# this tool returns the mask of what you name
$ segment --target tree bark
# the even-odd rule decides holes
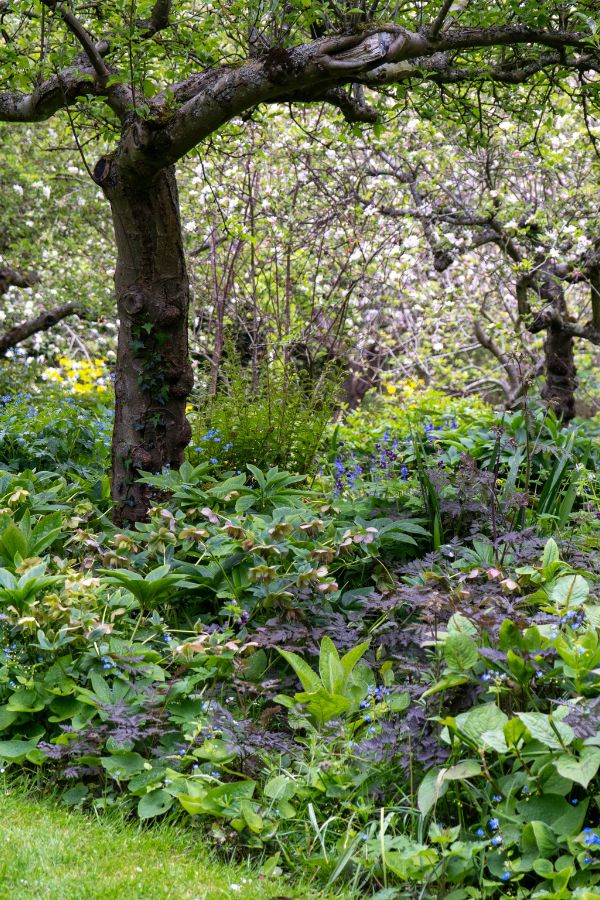
[[[0,266],[0,296],[7,292],[9,287],[13,286],[22,287],[30,287],[39,282],[39,276],[34,272],[24,272],[6,267]]]
[[[575,393],[578,385],[574,355],[574,337],[565,326],[568,321],[568,312],[565,295],[565,285],[555,264],[547,261],[540,266],[539,297],[548,305],[536,314],[529,328],[532,333],[538,333],[541,329],[546,331],[544,347],[545,382],[541,392],[542,397],[554,411],[564,425],[575,417]]]
[[[568,334],[556,323],[552,323],[547,327],[544,345],[545,361],[545,381],[542,391],[542,396],[548,403],[562,422],[566,424],[575,417],[575,393],[578,385],[574,355],[574,338]]]
[[[167,467],[175,470],[183,463],[185,448],[191,436],[191,430],[185,414],[186,400],[193,386],[193,377],[188,358],[188,323],[189,285],[182,238],[177,187],[173,167],[161,170],[150,180],[131,181],[125,177],[114,159],[106,157],[97,164],[95,176],[111,204],[118,253],[115,280],[119,320],[119,332],[115,388],[115,418],[112,455],[112,496],[114,503],[113,519],[118,524],[143,520],[152,504],[152,487],[138,483],[139,471],[160,472]]]

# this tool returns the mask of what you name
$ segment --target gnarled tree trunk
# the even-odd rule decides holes
[[[143,520],[152,501],[152,489],[137,482],[140,470],[156,473],[167,467],[176,468],[181,465],[191,432],[185,413],[186,401],[194,382],[188,358],[188,324],[189,284],[183,247],[175,173],[172,167],[161,170],[151,179],[131,181],[126,178],[114,159],[107,156],[97,164],[95,175],[111,204],[118,254],[115,278],[119,320],[119,333],[115,388],[115,416],[112,457],[112,497],[115,504],[113,518],[118,524]]]
[[[547,327],[544,345],[545,367],[545,381],[542,391],[542,396],[548,403],[564,424],[574,419],[576,402],[575,393],[578,385],[574,355],[574,337],[563,330],[558,323],[552,323]]]
[[[564,284],[555,263],[544,263],[541,268],[541,276],[539,290],[540,298],[548,304],[534,318],[530,331],[534,333],[546,329],[544,347],[545,382],[542,389],[542,397],[565,425],[575,417],[575,393],[578,385],[574,354],[574,337],[563,325],[568,321],[568,311],[566,301]]]

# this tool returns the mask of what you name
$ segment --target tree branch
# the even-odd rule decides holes
[[[72,105],[81,97],[92,95],[102,95],[102,90],[96,79],[96,73],[89,62],[85,62],[80,65],[75,65],[37,85],[30,94],[13,91],[0,93],[0,121],[20,123],[41,121],[50,118],[60,110]],[[101,42],[96,45],[99,53],[108,52],[108,43]]]
[[[36,273],[31,271],[25,272],[20,271],[7,267],[0,266],[0,296],[7,292],[9,286],[24,287],[29,287],[39,282],[39,277]]]
[[[296,102],[324,102],[336,107],[341,111],[345,119],[350,123],[365,123],[372,124],[378,121],[378,113],[376,109],[366,104],[363,97],[355,97],[341,87],[334,87],[322,92],[317,92],[313,94],[297,94],[295,98]]]
[[[60,15],[68,28],[80,44],[95,74],[100,93],[105,94],[108,104],[119,117],[123,119],[131,104],[132,100],[131,91],[119,83],[108,86],[111,72],[104,61],[103,56],[98,47],[88,32],[79,20],[57,0],[42,0],[43,5]]]
[[[454,0],[445,0],[429,32],[429,36],[433,41],[437,38],[441,30],[453,4]]]
[[[58,12],[68,28],[76,38],[81,45],[96,74],[100,87],[104,89],[110,73],[103,59],[90,35],[76,17],[61,4],[54,0],[40,0],[49,10]]]
[[[556,30],[540,30],[516,25],[480,29],[450,28],[434,41],[425,34],[390,25],[366,33],[328,37],[290,48],[274,47],[256,59],[195,74],[149,100],[153,121],[137,122],[127,131],[117,162],[141,178],[173,163],[225,123],[264,102],[292,102],[300,95],[322,96],[350,114],[371,118],[372,113],[357,109],[354,103],[337,92],[345,85],[355,83],[376,86],[413,78],[452,81],[525,79],[542,68],[551,68],[558,64],[578,70],[584,65],[600,67],[600,55],[595,51],[566,60],[559,51],[586,47],[586,34]],[[84,94],[104,94],[121,115],[130,102],[130,89],[119,85],[104,88],[108,67],[98,61],[103,52],[96,43],[83,72],[73,68],[37,87],[31,94],[0,93],[0,120],[31,121],[47,117]],[[515,47],[522,45],[538,45],[554,51],[524,62],[517,57],[500,65],[457,69],[449,63],[455,51],[476,50],[489,47]],[[166,7],[161,3],[154,7],[158,18],[164,15]],[[80,41],[85,40],[85,33],[75,33]],[[67,18],[67,27],[77,27]],[[44,0],[53,6],[57,0]]]
[[[35,334],[49,329],[66,317],[74,314],[82,315],[76,303],[69,303],[49,311],[45,311],[35,318],[16,325],[0,337],[0,357],[5,356],[8,350]]]
[[[592,315],[592,322],[593,328],[600,333],[600,266],[596,265],[590,269],[589,278],[591,299]]]
[[[151,12],[149,19],[141,23],[144,37],[152,37],[159,32],[169,27],[170,21],[170,15],[172,7],[172,0],[156,0]]]

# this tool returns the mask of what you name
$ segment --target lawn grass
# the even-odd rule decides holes
[[[250,866],[227,864],[216,860],[208,847],[202,845],[202,832],[167,824],[150,828],[123,821],[116,813],[95,818],[83,813],[68,811],[51,800],[31,798],[18,789],[7,788],[0,791],[0,900],[31,900],[39,898],[62,900],[159,900],[166,897],[170,900],[223,900],[227,898],[265,899],[274,897],[315,898],[325,896],[309,887],[292,886],[282,879],[262,880]]]

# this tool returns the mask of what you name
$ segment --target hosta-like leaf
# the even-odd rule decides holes
[[[470,636],[460,632],[456,631],[449,634],[448,635],[444,644],[444,655],[445,661],[449,669],[459,672],[464,672],[474,667],[479,659],[479,655],[476,644]]]
[[[342,692],[345,678],[345,672],[340,660],[339,654],[332,640],[328,637],[324,636],[321,642],[319,660],[319,671],[322,684],[328,692],[333,694]]]
[[[174,798],[164,790],[158,789],[142,796],[139,800],[137,810],[139,818],[146,819],[161,815],[167,812],[172,806],[174,802]]]
[[[466,713],[462,713],[456,717],[456,724],[461,732],[473,740],[477,745],[481,745],[481,738],[484,733],[503,728],[508,720],[507,715],[493,703],[488,703],[474,707]]]
[[[549,596],[551,601],[558,606],[563,607],[573,607],[578,606],[585,602],[589,594],[589,586],[587,582],[581,575],[575,574],[570,574],[561,576],[552,582],[549,588]]]
[[[29,753],[36,748],[38,741],[36,738],[28,741],[22,740],[18,740],[0,741],[0,759],[13,760],[23,759]]]
[[[317,691],[298,693],[294,696],[296,701],[306,705],[308,711],[315,719],[320,724],[327,722],[342,715],[348,711],[353,703],[347,698],[338,694],[333,694],[320,687]]]
[[[369,647],[371,642],[369,638],[368,640],[352,648],[345,654],[341,657],[341,664],[346,675],[350,674],[356,664],[362,657]]]
[[[293,668],[301,683],[306,692],[310,692],[317,691],[322,685],[320,678],[302,658],[294,652],[278,649],[280,654],[289,664]]]

